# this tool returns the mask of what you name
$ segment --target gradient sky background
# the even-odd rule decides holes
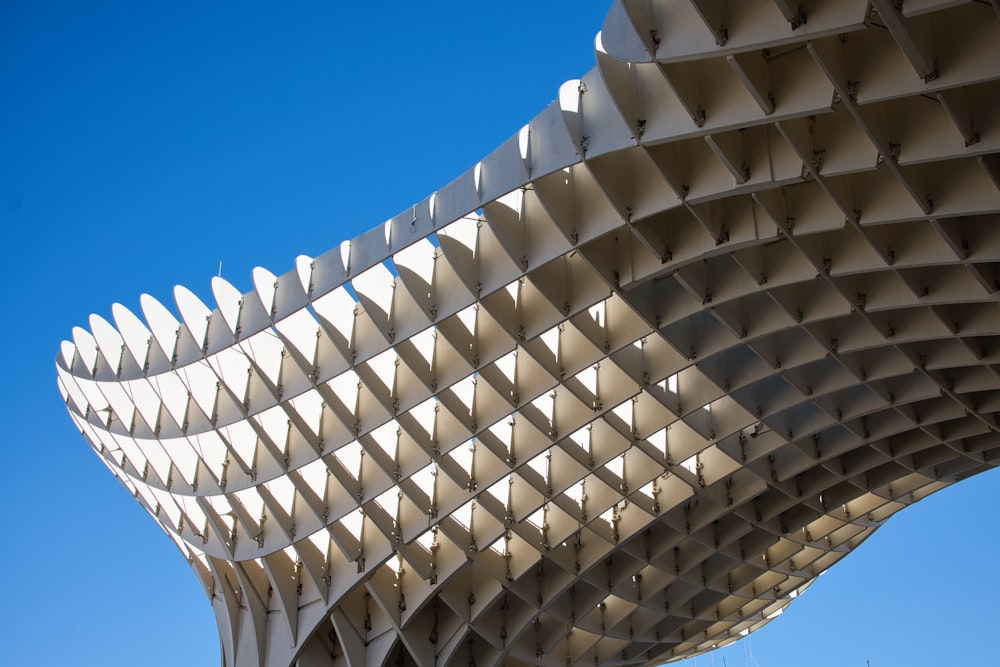
[[[563,80],[580,76],[593,65],[592,40],[604,17],[606,0],[520,0],[348,3],[192,2],[72,2],[0,0],[0,220],[4,308],[0,488],[0,663],[14,665],[218,665],[215,618],[195,579],[166,536],[103,467],[71,425],[56,390],[53,360],[60,342],[93,311],[109,318],[114,301],[137,310],[142,291],[170,304],[172,285],[182,283],[210,301],[209,280],[218,272],[244,291],[256,264],[282,274],[300,253],[313,256],[386,220],[456,177],[545,107]],[[699,665],[779,667],[922,666],[997,664],[996,629],[1000,548],[1000,472],[963,482],[898,515],[870,541],[824,576],[777,621],[736,646],[697,659]]]

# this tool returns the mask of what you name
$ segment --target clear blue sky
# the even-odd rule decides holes
[[[209,281],[223,261],[223,276],[246,290],[253,265],[284,273],[297,255],[319,253],[383,221],[451,180],[509,136],[553,99],[561,81],[584,74],[593,64],[592,39],[603,19],[606,0],[520,0],[346,3],[192,2],[71,2],[0,0],[0,219],[4,308],[0,514],[0,662],[12,665],[218,665],[218,643],[211,609],[178,551],[95,458],[72,427],[57,393],[52,362],[60,342],[93,311],[108,317],[114,301],[135,309],[145,291],[168,303],[175,282],[209,299]],[[994,472],[945,491],[900,515],[791,605],[787,613],[746,643],[715,653],[715,665],[866,667],[996,664],[1000,476]]]

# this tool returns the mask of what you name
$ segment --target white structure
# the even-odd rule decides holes
[[[946,485],[1000,463],[1000,13],[996,0],[616,0],[596,41],[596,69],[560,88],[558,100],[465,175],[385,224],[279,277],[259,268],[246,295],[216,277],[213,307],[177,287],[177,317],[146,296],[142,319],[116,304],[113,325],[96,316],[63,347],[56,366],[68,410],[88,442],[185,552],[216,610],[226,665],[646,665],[709,651],[764,625],[819,574],[857,546],[894,512]]]

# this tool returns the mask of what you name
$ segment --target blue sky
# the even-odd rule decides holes
[[[387,219],[451,180],[517,130],[554,98],[561,81],[583,75],[593,64],[592,39],[603,19],[606,0],[521,0],[352,3],[187,2],[87,3],[0,0],[0,219],[5,325],[0,332],[4,361],[0,502],[0,562],[5,594],[0,610],[0,662],[15,665],[218,665],[218,648],[212,611],[185,563],[166,537],[90,452],[65,414],[56,389],[53,362],[59,343],[93,311],[108,318],[114,301],[135,309],[144,291],[169,304],[172,285],[184,284],[208,301],[210,278],[219,271],[239,288],[248,289],[253,265],[284,273],[298,254],[317,254]],[[993,636],[1000,585],[994,570],[1000,548],[996,472],[946,490],[897,516],[865,545],[823,577],[778,620],[743,644],[715,653],[715,665],[793,666],[969,665],[996,662]]]

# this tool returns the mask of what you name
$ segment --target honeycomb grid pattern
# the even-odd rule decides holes
[[[984,2],[860,0],[616,0],[595,43],[596,68],[561,88],[557,100],[472,170],[385,224],[279,276],[257,268],[247,294],[215,277],[212,308],[181,286],[175,290],[176,313],[144,295],[141,318],[116,303],[111,323],[95,315],[64,344],[56,362],[60,391],[83,437],[186,555],[216,611],[225,665],[647,665],[693,656],[737,640],[773,619],[820,574],[861,543],[893,513],[944,486],[1000,464],[1000,30],[1000,6]]]

